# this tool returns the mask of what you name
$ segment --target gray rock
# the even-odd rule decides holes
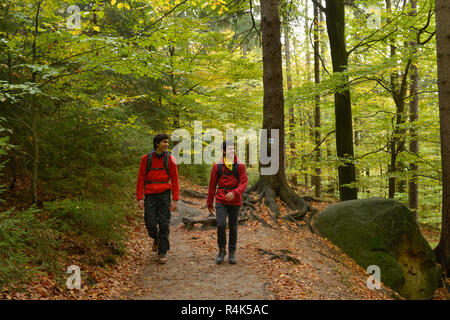
[[[182,218],[186,217],[193,218],[198,216],[205,215],[205,212],[203,212],[185,203],[181,200],[179,200],[177,205],[177,209],[171,214],[171,226],[175,226],[183,224]]]
[[[339,247],[365,269],[370,265],[379,265],[381,273],[381,281],[407,299],[430,299],[439,283],[440,272],[436,264],[435,257],[429,244],[423,237],[411,211],[405,206],[394,200],[379,198],[364,199],[339,202],[329,206],[321,213],[314,218],[312,226],[333,243]]]

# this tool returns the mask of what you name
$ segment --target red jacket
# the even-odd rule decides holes
[[[147,183],[145,191],[143,189],[145,180],[164,181],[169,180],[165,170],[149,170],[147,177],[145,177],[147,162],[147,153],[141,159],[137,183],[136,192],[137,200],[143,199],[144,197],[143,193],[147,194],[160,193],[165,191],[168,189],[172,189],[172,199],[175,201],[179,200],[179,184],[177,166],[175,156],[174,158],[171,154],[168,163],[168,168],[170,175],[170,182],[166,183]],[[163,168],[163,156],[159,157],[153,151],[152,158],[152,168]]]
[[[236,154],[234,156],[234,163],[238,163],[239,185],[237,185],[237,180],[234,175],[232,175],[230,170],[223,164],[223,172],[218,182],[217,181],[218,164],[216,163],[213,165],[210,178],[208,196],[207,200],[207,204],[208,208],[213,207],[214,197],[217,203],[222,203],[228,205],[234,205],[238,206],[242,204],[242,196],[248,184],[248,180],[246,172],[245,165],[241,163],[239,163]],[[231,201],[226,201],[226,194],[231,191],[235,196]],[[216,184],[220,187],[236,187],[231,190],[220,189],[219,187],[216,194]],[[219,163],[223,163],[223,157],[217,162]],[[230,175],[225,174],[227,171]]]

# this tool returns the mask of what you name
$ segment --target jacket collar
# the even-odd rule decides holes
[[[153,149],[152,152],[159,158],[160,158],[166,153],[164,152],[160,154],[157,153],[155,149]]]

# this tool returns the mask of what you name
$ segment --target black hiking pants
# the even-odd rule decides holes
[[[216,211],[217,231],[217,240],[219,248],[226,248],[226,219],[228,215],[229,239],[229,246],[228,244],[229,251],[235,251],[236,249],[237,237],[238,217],[240,206],[231,205],[227,205],[220,203],[216,203],[215,206]]]
[[[165,255],[170,248],[169,235],[170,230],[169,228],[171,215],[170,208],[171,201],[170,194],[171,196],[170,189],[169,189],[161,193],[149,194],[145,194],[145,198],[144,203],[145,207],[144,216],[145,223],[149,236],[153,239],[158,241],[158,255]]]

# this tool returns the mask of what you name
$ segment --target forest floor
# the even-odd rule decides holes
[[[368,289],[366,282],[369,275],[338,248],[325,239],[310,232],[305,222],[275,224],[263,204],[258,216],[275,227],[271,229],[255,220],[249,220],[238,228],[237,264],[231,266],[226,259],[222,265],[216,265],[215,260],[217,253],[216,230],[196,227],[192,230],[185,229],[183,225],[171,226],[170,237],[171,249],[168,253],[168,262],[163,265],[158,263],[156,254],[151,251],[152,240],[148,236],[143,219],[143,212],[138,211],[137,206],[131,209],[137,211],[141,218],[130,222],[128,226],[128,239],[126,245],[126,253],[113,264],[102,267],[85,265],[75,259],[74,263],[81,266],[82,288],[70,290],[63,287],[50,277],[44,275],[29,284],[25,292],[4,292],[2,299],[171,299],[175,300],[208,299],[269,299],[359,299],[384,300],[393,298],[392,291],[382,285],[382,290]],[[204,217],[208,216],[203,199],[181,197],[204,213]],[[206,188],[194,185],[181,177],[181,188],[206,193]],[[444,289],[436,293],[435,299],[446,299]],[[318,202],[311,204],[321,211],[327,204]]]

